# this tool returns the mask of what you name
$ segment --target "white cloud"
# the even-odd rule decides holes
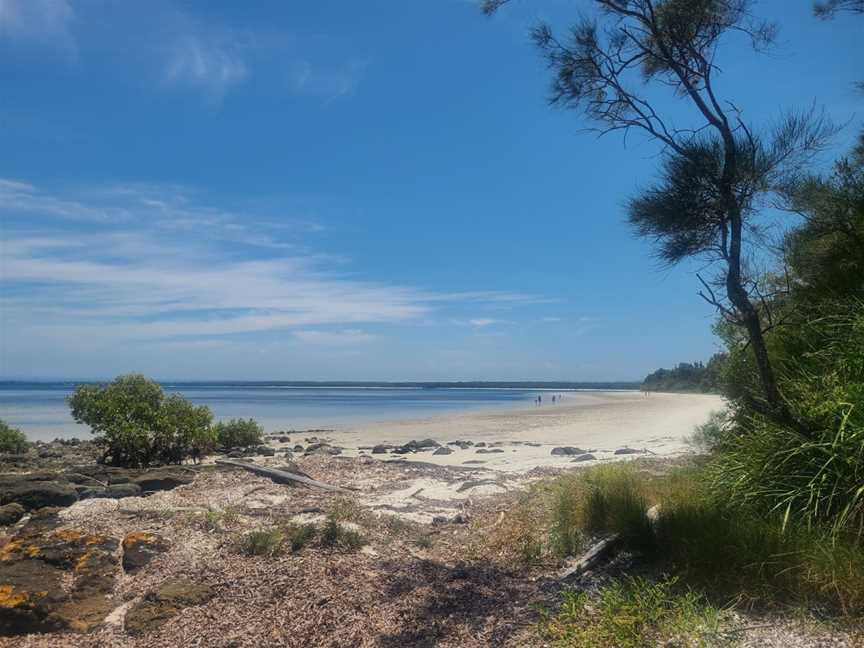
[[[294,337],[305,344],[329,346],[353,346],[359,344],[365,344],[373,340],[375,337],[360,330],[352,329],[337,331],[305,330],[298,330],[293,333]]]
[[[343,63],[329,65],[317,63],[313,64],[304,58],[298,58],[289,62],[287,68],[291,88],[294,93],[299,95],[324,98],[325,102],[329,102],[344,96],[353,94],[362,80],[370,63],[368,59],[362,59],[356,58]]]
[[[70,57],[77,57],[77,45],[71,31],[72,23],[75,15],[68,0],[0,0],[0,38],[21,42],[27,42],[51,49],[65,51]]]
[[[217,104],[221,102],[229,91],[244,82],[250,76],[249,45],[244,40],[228,34],[221,34],[212,30],[200,30],[177,34],[166,46],[166,56],[164,74],[164,82],[171,85],[185,85],[201,89],[209,102]]]
[[[476,327],[486,327],[500,322],[496,319],[486,318],[477,318],[469,320],[469,324]]]

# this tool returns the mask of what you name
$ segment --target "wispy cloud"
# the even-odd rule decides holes
[[[27,44],[33,44],[64,53],[73,59],[77,58],[78,52],[77,44],[71,30],[75,15],[69,0],[0,0],[0,38]]]
[[[200,346],[209,340],[236,339],[285,330],[301,345],[345,346],[369,343],[374,337],[359,326],[421,321],[445,304],[463,304],[465,294],[485,295],[491,301],[499,297],[493,292],[442,294],[388,282],[362,280],[342,272],[345,260],[313,252],[300,240],[316,229],[312,223],[293,227],[289,218],[269,227],[267,216],[203,206],[193,192],[174,187],[128,186],[71,191],[47,190],[19,180],[0,180],[0,239],[3,261],[0,273],[2,321],[10,348],[44,344],[78,346],[81,340],[109,344],[166,342],[175,345],[188,341]],[[483,328],[500,320],[474,317],[469,325]]]
[[[255,80],[269,84],[272,91],[303,97],[323,99],[325,103],[354,94],[366,73],[371,60],[333,37],[315,38],[267,27],[219,23],[206,14],[179,8],[176,3],[154,0],[109,11],[98,3],[76,5],[75,11],[70,0],[0,0],[0,38],[21,46],[64,52],[86,74],[89,62],[109,55],[111,62],[128,70],[126,77],[155,91],[191,91],[197,93],[212,107],[219,107],[228,95]]]

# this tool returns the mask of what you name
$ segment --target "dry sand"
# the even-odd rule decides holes
[[[431,452],[413,454],[406,457],[444,465],[473,465],[498,470],[523,472],[537,466],[567,466],[573,458],[550,455],[555,446],[575,446],[589,451],[600,461],[613,457],[615,449],[634,448],[662,456],[673,456],[687,450],[684,439],[693,433],[694,427],[706,421],[710,413],[725,408],[722,398],[715,395],[653,393],[646,397],[639,392],[598,392],[567,393],[562,403],[523,408],[440,416],[426,419],[360,425],[337,430],[332,441],[343,447],[349,457],[377,444],[400,445],[412,440],[433,439],[442,444],[458,440],[481,442],[504,451],[499,453],[478,453],[475,446],[464,450],[452,446],[454,453],[447,455],[435,455]]]

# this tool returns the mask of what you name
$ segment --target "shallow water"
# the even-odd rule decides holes
[[[238,417],[258,419],[267,432],[286,429],[338,428],[364,421],[384,421],[423,418],[439,414],[496,408],[521,407],[531,405],[539,394],[549,403],[553,393],[560,394],[567,391],[509,388],[406,387],[287,386],[283,384],[215,383],[162,383],[166,392],[179,393],[196,404],[209,406],[216,420]],[[64,399],[75,388],[73,383],[54,382],[50,383],[0,383],[0,418],[25,432],[31,440],[90,436],[88,427],[74,423]]]

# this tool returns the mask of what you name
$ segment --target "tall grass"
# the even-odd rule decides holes
[[[582,538],[601,533],[619,533],[626,547],[664,572],[677,574],[686,585],[698,588],[721,605],[733,603],[762,607],[817,604],[834,610],[840,616],[850,616],[864,612],[864,547],[854,538],[837,537],[827,530],[788,521],[784,527],[782,517],[720,501],[706,485],[705,472],[700,469],[677,470],[662,477],[641,474],[634,465],[620,464],[591,470],[559,480],[557,501],[552,508],[556,537]],[[655,522],[650,522],[645,515],[647,507],[661,505]]]

